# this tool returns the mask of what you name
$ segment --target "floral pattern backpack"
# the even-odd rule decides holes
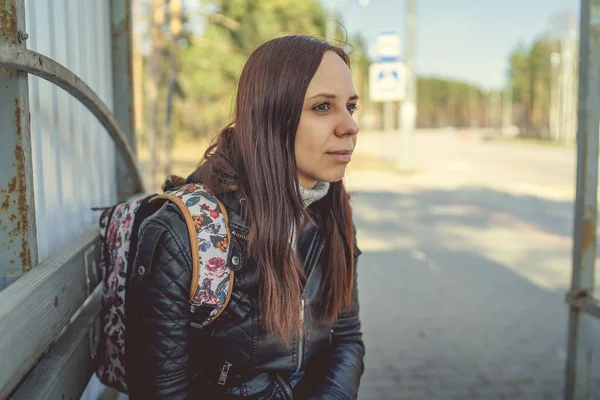
[[[226,210],[216,197],[205,187],[199,184],[188,184],[162,194],[148,196],[135,200],[119,203],[112,207],[104,209],[100,219],[101,254],[100,259],[103,275],[103,297],[101,313],[102,332],[99,347],[96,353],[96,373],[102,383],[126,394],[128,390],[125,373],[125,303],[128,275],[134,260],[137,247],[137,231],[142,221],[158,209],[159,203],[169,201],[178,206],[184,216],[190,237],[193,265],[193,281],[190,290],[190,311],[194,312],[201,307],[205,310],[207,306],[213,308],[201,325],[206,326],[217,318],[225,308],[230,298],[233,285],[234,271],[227,267],[227,259],[230,240],[230,235]]]

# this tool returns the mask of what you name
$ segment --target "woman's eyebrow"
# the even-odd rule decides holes
[[[337,96],[335,94],[327,93],[319,93],[307,99],[308,100],[310,100],[319,97],[324,97],[328,99],[335,99]],[[359,98],[360,97],[356,94],[350,97],[349,96],[349,100],[358,100]]]

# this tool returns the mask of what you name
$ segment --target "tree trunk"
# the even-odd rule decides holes
[[[163,42],[162,38],[161,27],[164,22],[163,0],[151,0],[150,37],[150,47],[151,49],[148,62],[149,66],[149,78],[146,82],[147,94],[147,104],[149,117],[148,134],[148,147],[149,151],[148,168],[148,186],[150,191],[155,190],[156,186],[156,175],[158,168],[159,159],[158,158],[157,145],[159,134],[158,109],[159,91],[162,72],[161,54],[163,50]]]

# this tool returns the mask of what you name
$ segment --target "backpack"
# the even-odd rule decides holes
[[[102,271],[103,292],[101,314],[101,334],[99,346],[95,357],[96,365],[96,374],[102,383],[124,393],[128,392],[125,370],[125,305],[128,277],[135,259],[138,242],[138,230],[142,221],[157,211],[164,202],[169,201],[176,205],[184,216],[190,237],[193,265],[190,293],[190,311],[193,313],[201,308],[204,312],[208,307],[212,308],[204,320],[196,321],[203,327],[214,321],[224,310],[230,298],[233,285],[234,271],[228,267],[227,261],[230,239],[227,214],[225,208],[216,197],[205,187],[199,184],[186,184],[175,189],[116,204],[112,207],[104,208],[99,221],[100,229],[100,264]]]

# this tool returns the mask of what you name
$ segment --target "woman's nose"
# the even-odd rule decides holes
[[[336,132],[335,132],[337,136],[350,135],[355,135],[359,133],[360,127],[350,113],[345,113],[341,120],[336,127]]]

